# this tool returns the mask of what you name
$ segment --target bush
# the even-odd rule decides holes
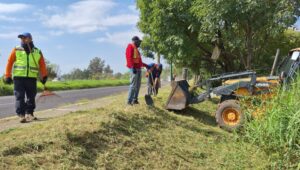
[[[116,86],[127,85],[129,84],[129,80],[127,79],[121,79],[111,80],[107,79],[105,80],[76,80],[57,82],[52,82],[50,81],[46,83],[46,85],[48,89],[53,91],[56,90],[63,90],[82,89],[92,88],[103,87]],[[0,84],[0,96],[14,95],[13,94],[13,85],[4,85],[1,81]],[[40,93],[43,89],[43,85],[40,83],[38,83],[38,90]]]
[[[4,96],[13,94],[13,86],[5,85],[1,82],[0,83],[0,96]]]
[[[288,91],[284,90],[279,91],[277,96],[270,101],[267,102],[266,107],[267,108],[264,114],[264,117],[257,119],[246,124],[245,131],[245,136],[247,140],[252,142],[258,145],[266,151],[270,157],[271,163],[271,167],[277,169],[295,169],[300,168],[300,108],[299,110],[300,102],[300,93],[299,89],[300,83],[300,79],[290,87]]]

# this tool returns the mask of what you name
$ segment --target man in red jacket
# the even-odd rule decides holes
[[[129,68],[130,72],[130,84],[127,103],[128,105],[139,104],[138,99],[139,92],[141,83],[141,68],[146,66],[147,65],[143,63],[142,60],[140,53],[138,49],[140,46],[141,42],[142,42],[138,36],[134,36],[132,39],[132,43],[128,44],[126,51],[126,55],[127,67]]]

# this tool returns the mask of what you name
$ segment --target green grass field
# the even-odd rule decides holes
[[[58,82],[53,82],[49,81],[46,85],[49,90],[62,90],[81,89],[92,88],[101,87],[114,86],[127,85],[129,84],[129,80],[125,79],[120,80],[114,79],[116,80],[77,80]],[[5,85],[4,86],[3,82],[0,82],[0,96],[11,95],[13,95],[13,86]],[[38,91],[42,91],[43,89],[43,87],[41,83],[38,83]]]
[[[268,154],[271,164],[272,169],[300,169],[300,102],[300,93],[299,89],[300,85],[300,78],[298,82],[291,84],[293,85],[287,89],[289,90],[281,90],[277,92],[277,96],[271,100],[266,102],[263,107],[267,108],[262,118],[253,120],[246,124],[245,129],[243,136],[245,140],[259,146],[261,148]]]
[[[32,126],[23,128],[10,129],[0,133],[0,169],[134,169],[234,169],[300,169],[299,128],[299,93],[296,86],[288,92],[283,93],[283,95],[273,99],[270,103],[278,102],[275,107],[267,111],[264,118],[249,121],[239,133],[229,133],[219,128],[215,121],[214,114],[217,107],[217,101],[207,101],[179,112],[171,112],[164,109],[164,105],[167,99],[170,89],[166,88],[161,91],[158,97],[154,98],[156,107],[148,107],[142,102],[143,98],[139,98],[142,104],[133,107],[124,105],[127,96],[118,96],[113,104],[99,109],[87,111],[75,112],[59,118],[54,118]],[[279,102],[279,98],[287,100]],[[284,108],[287,114],[282,114]]]
[[[155,100],[156,106],[149,108],[143,103],[138,106],[131,107],[124,104],[125,96],[120,97],[112,104],[106,107],[100,109],[83,112],[78,112],[72,113],[60,118],[56,118],[28,127],[17,129],[11,129],[4,132],[0,133],[0,169],[117,169],[265,169],[268,165],[268,158],[264,151],[255,145],[245,142],[235,135],[227,132],[217,127],[214,118],[214,113],[216,106],[215,101],[207,101],[200,105],[196,105],[184,111],[175,113],[167,111],[163,108],[169,92],[169,88],[166,88]]]

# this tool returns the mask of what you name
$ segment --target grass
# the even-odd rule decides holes
[[[49,90],[66,90],[79,89],[94,88],[101,87],[116,86],[127,85],[129,84],[129,80],[119,80],[116,79],[112,80],[77,80],[58,82],[53,82],[49,81],[46,85]],[[11,85],[4,85],[1,81],[0,84],[0,96],[13,95],[13,86]],[[43,89],[43,87],[41,83],[38,83],[38,91],[42,91]]]
[[[269,159],[272,163],[271,167],[274,169],[300,169],[300,108],[299,110],[300,102],[300,93],[299,89],[300,83],[300,79],[296,82],[290,87],[288,91],[283,90],[279,91],[276,97],[266,103],[265,107],[267,108],[262,118],[254,120],[246,124],[245,134],[244,138],[248,141],[261,147],[269,155]]]
[[[171,112],[167,111],[163,108],[170,89],[165,89],[160,92],[160,96],[155,98],[156,107],[148,107],[142,103],[138,106],[131,107],[124,104],[125,96],[120,97],[112,104],[106,107],[100,109],[83,112],[75,112],[59,118],[54,118],[39,124],[34,124],[29,127],[12,129],[0,133],[0,169],[122,169],[264,169],[269,166],[268,157],[265,152],[255,145],[246,142],[234,134],[228,133],[217,127],[214,118],[214,114],[216,107],[215,101],[208,101],[180,112]]]

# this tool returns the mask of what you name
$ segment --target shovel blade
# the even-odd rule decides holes
[[[152,99],[151,95],[145,95],[145,101],[147,105],[152,106],[154,105],[153,99]]]

